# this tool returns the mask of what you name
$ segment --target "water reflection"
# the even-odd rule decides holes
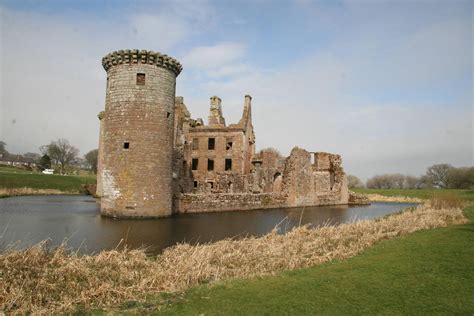
[[[121,243],[133,248],[146,247],[149,254],[157,254],[164,248],[180,242],[201,243],[233,237],[237,238],[250,235],[258,236],[269,232],[278,224],[281,233],[297,225],[309,224],[313,226],[322,225],[326,223],[335,224],[350,222],[356,220],[380,217],[415,204],[375,203],[369,206],[350,207],[346,206],[318,207],[213,213],[193,214],[177,214],[169,218],[136,220],[104,218],[100,216],[98,205],[93,198],[84,196],[35,196],[33,197],[19,197],[0,199],[0,247],[16,242],[18,247],[25,247],[49,238],[50,246],[59,245],[64,239],[72,249],[79,249],[79,253],[93,253],[105,249],[112,249]]]

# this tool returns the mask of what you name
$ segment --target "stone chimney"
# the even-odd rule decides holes
[[[208,119],[209,126],[225,126],[225,120],[222,113],[221,99],[217,96],[214,96],[210,98],[210,111]]]
[[[244,107],[249,107],[251,106],[251,102],[252,98],[250,95],[245,95]]]

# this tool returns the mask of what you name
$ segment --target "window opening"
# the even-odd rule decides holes
[[[232,159],[225,159],[225,171],[228,171],[232,170]]]
[[[227,138],[226,141],[226,150],[232,150],[233,144],[233,139],[231,138]]]
[[[137,85],[145,85],[145,74],[143,73],[137,73],[136,82]]]
[[[214,150],[215,148],[215,138],[209,138],[208,141],[208,149],[210,150]]]
[[[210,159],[208,159],[208,165],[207,167],[208,171],[213,171],[214,169],[214,160]]]
[[[198,138],[194,138],[192,142],[192,149],[194,150],[198,150],[199,148],[199,140]]]
[[[197,170],[198,166],[198,159],[194,158],[193,160],[192,158],[192,170]]]

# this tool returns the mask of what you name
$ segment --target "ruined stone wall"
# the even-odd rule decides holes
[[[198,163],[197,170],[192,170],[193,180],[198,182],[198,191],[206,190],[208,183],[213,182],[215,187],[218,178],[218,174],[225,173],[239,175],[243,175],[243,164],[244,156],[243,145],[245,137],[242,131],[238,129],[223,128],[215,129],[205,127],[192,128],[186,138],[189,145],[185,151],[185,159],[188,165],[188,168],[192,169],[192,159],[198,159]],[[231,170],[225,170],[225,165],[226,159],[232,159],[232,165]],[[214,149],[208,149],[208,141],[210,137],[215,139]],[[214,170],[208,170],[208,160],[214,161]],[[228,140],[232,140],[232,147],[228,150],[227,145]]]
[[[178,62],[165,55],[147,51],[119,51],[107,55],[103,60],[103,65],[107,73],[107,82],[106,105],[104,116],[103,143],[103,162],[100,169],[102,199],[101,200],[101,210],[104,215],[124,217],[155,217],[168,216],[172,214],[173,174],[173,137],[176,76],[180,73],[181,67]]]
[[[261,189],[261,191],[266,193],[273,192],[281,192],[281,185],[284,169],[285,159],[277,151],[273,150],[263,150],[258,153],[254,159],[254,171],[258,180],[258,184]]]
[[[285,162],[285,167],[282,188],[284,193],[287,197],[288,206],[322,205],[347,204],[349,196],[347,186],[347,181],[342,166],[342,161],[339,155],[324,153],[311,153],[303,149],[295,147]]]
[[[270,193],[254,194],[235,193],[233,194],[182,194],[177,202],[177,213],[184,213],[215,212],[227,211],[244,210],[264,209],[286,207],[286,200],[284,196],[277,194]]]

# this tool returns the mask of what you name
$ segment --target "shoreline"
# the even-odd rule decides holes
[[[87,195],[86,193],[77,191],[63,191],[55,189],[36,189],[25,187],[21,188],[0,188],[0,198],[18,197],[23,196],[31,196],[52,195]]]
[[[6,276],[4,284],[8,284],[15,296],[7,298],[6,302],[14,299],[18,304],[14,307],[6,305],[0,308],[8,311],[41,313],[64,312],[79,304],[90,306],[105,307],[132,300],[144,300],[147,294],[176,293],[197,285],[233,279],[242,279],[318,265],[325,262],[353,257],[380,240],[391,239],[417,231],[469,222],[460,208],[435,208],[428,202],[413,208],[406,208],[403,212],[380,219],[363,221],[331,227],[327,226],[311,229],[305,226],[296,228],[283,235],[279,235],[273,232],[258,238],[251,237],[240,240],[229,239],[201,245],[180,244],[166,249],[162,254],[155,257],[148,257],[142,250],[121,250],[103,251],[95,255],[80,256],[67,253],[65,247],[60,247],[55,250],[46,250],[43,243],[24,250],[9,250],[0,254],[0,266],[10,266],[11,270]],[[101,284],[101,292],[96,292],[91,284]],[[37,284],[48,284],[52,286],[42,287]],[[72,282],[76,285],[73,287],[67,286]],[[17,276],[22,275],[21,281]],[[34,287],[35,291],[28,291]]]
[[[383,202],[404,203],[423,203],[428,201],[427,199],[423,199],[411,197],[403,196],[388,196],[377,194],[367,193],[369,194],[365,194],[368,198],[370,202]]]

